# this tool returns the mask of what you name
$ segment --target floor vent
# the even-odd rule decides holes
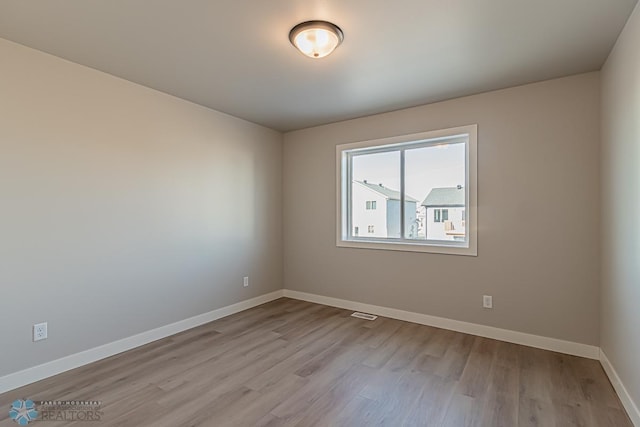
[[[377,319],[377,316],[365,313],[357,312],[355,312],[350,316],[366,320],[374,321],[373,320]]]

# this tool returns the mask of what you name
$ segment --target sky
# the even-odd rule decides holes
[[[422,202],[432,188],[445,187],[453,187],[465,184],[465,143],[458,143],[405,150],[405,176],[406,194]],[[376,184],[382,183],[385,187],[395,190],[400,190],[400,152],[395,152],[382,153],[353,156],[353,179]]]

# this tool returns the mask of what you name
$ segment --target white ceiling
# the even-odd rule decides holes
[[[601,67],[637,0],[233,0],[74,0],[52,1],[0,0],[0,36],[123,78],[279,130],[290,130],[593,70]],[[288,32],[296,23],[312,19],[329,20],[344,29],[345,41],[332,55],[318,61],[304,57],[289,44]]]

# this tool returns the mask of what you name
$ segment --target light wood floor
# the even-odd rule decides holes
[[[0,396],[0,427],[18,425],[8,419],[9,404],[16,398],[31,398],[35,400],[99,400],[103,402],[104,420],[83,425],[104,426],[332,426],[561,426],[632,426],[599,363],[594,361],[385,318],[369,321],[349,317],[349,311],[284,298],[25,387]],[[66,422],[42,422],[43,427],[70,425]]]

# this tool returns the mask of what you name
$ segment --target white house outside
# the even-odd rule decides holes
[[[386,187],[382,184],[373,184],[366,181],[360,181],[354,180],[352,186],[352,192],[351,196],[352,204],[351,210],[352,214],[351,222],[352,230],[352,236],[368,238],[401,238],[400,229],[401,225],[400,216],[400,192]],[[405,200],[405,233],[407,238],[418,238],[417,206],[418,200],[406,195]]]

